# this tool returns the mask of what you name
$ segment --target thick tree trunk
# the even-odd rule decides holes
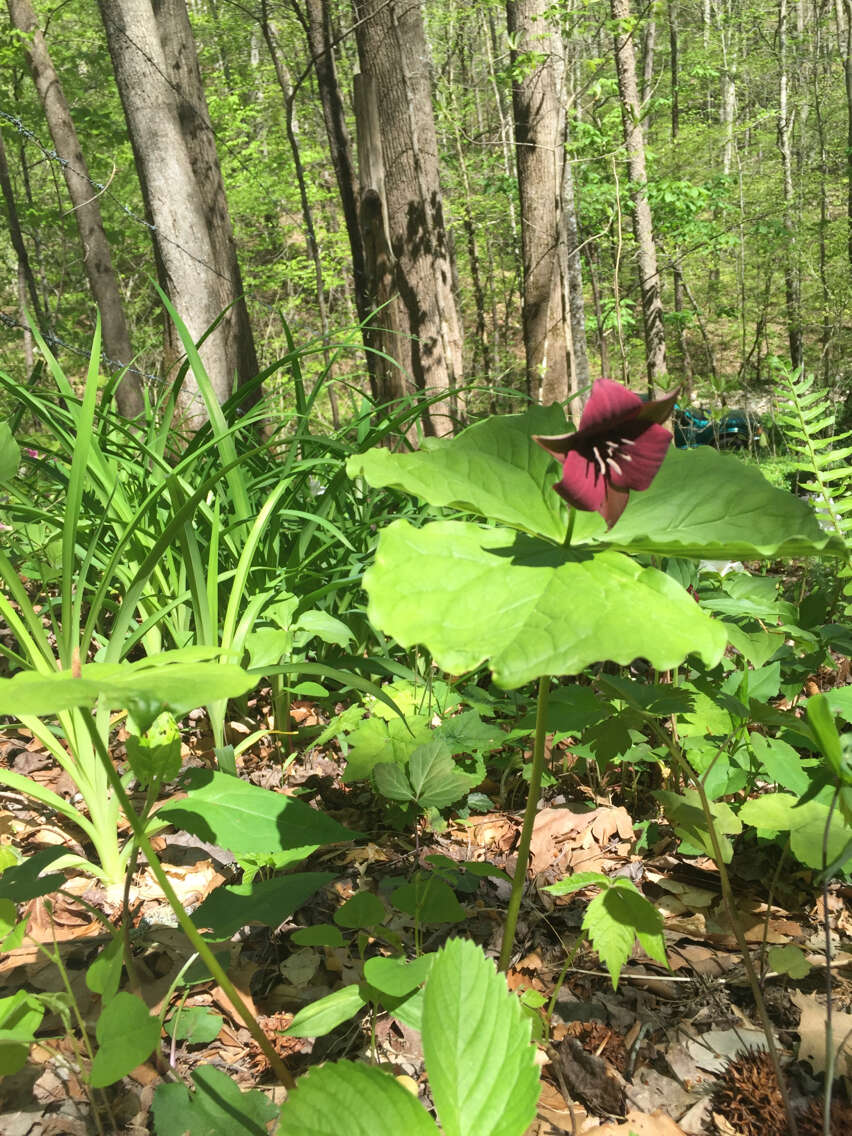
[[[154,0],[153,8],[168,68],[167,72],[176,96],[179,121],[202,203],[218,278],[218,302],[220,310],[228,309],[223,321],[229,367],[239,386],[248,383],[258,375],[258,362],[236,250],[236,246],[215,139],[201,76],[193,34],[184,0]]]
[[[654,243],[652,218],[646,190],[647,182],[644,142],[641,126],[629,0],[611,0],[611,15],[617,25],[615,33],[615,56],[632,201],[633,226],[636,243],[646,350],[646,364],[649,390],[666,374],[666,352],[662,313],[661,290]]]
[[[397,0],[356,0],[358,50],[362,75],[374,85],[384,177],[384,199],[390,250],[393,256],[394,285],[404,304],[407,338],[403,343],[406,372],[412,376],[418,391],[433,402],[421,414],[425,432],[446,436],[463,413],[462,399],[450,390],[461,383],[463,376],[461,331],[452,284],[451,254],[444,220],[433,109],[429,57],[419,4]],[[362,189],[380,192],[379,187],[364,182],[362,170]]]
[[[196,344],[221,315],[221,278],[208,229],[204,203],[195,177],[180,121],[178,95],[172,84],[151,0],[99,0],[118,89],[121,97],[152,233],[160,281]],[[228,352],[228,335],[221,323],[205,340],[199,352],[217,399],[223,403],[232,393],[235,370]],[[187,429],[197,429],[208,418],[194,375],[188,371],[177,407]],[[184,350],[170,321],[166,321],[166,349],[168,362],[176,362]]]
[[[552,30],[544,17],[549,6],[545,0],[507,0],[507,25],[512,44],[513,66],[530,53],[536,53],[534,66],[523,64],[513,82],[513,99],[516,155],[521,215],[521,234],[523,257],[523,318],[527,389],[530,397],[545,404],[566,401],[570,394],[568,340],[560,270],[559,208],[562,191],[563,138],[552,49]]]
[[[25,35],[22,41],[31,73],[40,98],[74,209],[74,214],[84,252],[84,261],[91,290],[100,314],[104,352],[113,364],[128,365],[132,359],[132,350],[119,287],[102,221],[97,194],[89,174],[59,77],[55,70],[30,0],[7,0],[11,24]],[[144,408],[141,386],[138,375],[127,372],[116,390],[116,402],[120,413],[129,418],[136,417]]]

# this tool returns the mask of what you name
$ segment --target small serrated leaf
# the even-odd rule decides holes
[[[516,997],[509,992],[505,979],[470,940],[452,939],[439,951],[425,988],[422,1039],[431,1090],[445,1136],[520,1136],[534,1118],[539,1089],[539,1075],[530,1038],[530,1023]]]

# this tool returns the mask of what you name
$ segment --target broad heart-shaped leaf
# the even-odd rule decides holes
[[[332,818],[297,799],[256,786],[229,775],[202,769],[189,770],[183,783],[188,792],[188,797],[168,802],[158,812],[158,817],[202,839],[233,852],[242,853],[270,853],[282,850],[300,850],[306,857],[323,844],[352,840],[357,834],[347,829]]]
[[[381,763],[373,767],[373,776],[377,790],[383,796],[390,800],[401,801],[414,801],[414,794],[405,767],[392,763]]]
[[[250,923],[258,923],[272,927],[278,927],[316,891],[335,877],[331,873],[298,873],[264,880],[256,879],[248,883],[215,889],[193,913],[192,920],[200,929],[209,928],[211,939],[221,940],[233,934],[241,927]]]
[[[748,560],[809,555],[845,555],[842,540],[822,530],[812,508],[804,501],[786,491],[770,486],[759,471],[732,454],[723,455],[708,446],[689,450],[670,450],[649,490],[632,494],[623,516],[608,533],[597,514],[578,515],[573,541],[597,540],[626,551],[654,553],[666,556]]]
[[[452,939],[438,953],[425,987],[422,1040],[430,1086],[445,1136],[520,1136],[534,1118],[539,1091],[539,1075],[530,1038],[532,1027],[517,998],[507,988],[506,982],[476,944],[468,940]]]
[[[774,832],[789,831],[791,850],[799,861],[814,870],[821,870],[823,866],[823,841],[826,841],[827,865],[843,853],[850,836],[849,828],[838,809],[833,809],[821,800],[815,799],[800,804],[798,797],[785,793],[771,793],[745,802],[739,813],[740,820],[760,830]]]
[[[497,522],[562,542],[567,528],[567,508],[552,488],[557,474],[550,456],[532,441],[532,434],[563,434],[569,429],[561,406],[531,407],[520,415],[495,416],[475,424],[451,440],[434,441],[414,453],[394,453],[381,447],[350,458],[346,469],[350,477],[363,476],[374,489],[388,486],[409,492],[436,506],[453,506]]]
[[[418,1100],[389,1074],[373,1067],[342,1060],[311,1069],[300,1081],[281,1107],[280,1136],[392,1136],[437,1136],[438,1129]]]
[[[653,568],[644,568],[620,553],[611,550],[565,549],[505,529],[487,528],[467,522],[434,522],[418,530],[400,519],[381,533],[374,564],[364,576],[371,622],[406,647],[421,643],[428,647],[438,665],[452,674],[473,669],[488,659],[497,685],[516,688],[543,674],[574,674],[603,659],[625,664],[640,656],[662,671],[673,667],[695,652],[711,667],[721,658],[728,640],[723,626],[712,620],[674,580]]]
[[[98,1047],[91,1070],[91,1084],[98,1089],[114,1083],[148,1058],[158,1043],[161,1029],[159,1019],[151,1015],[146,1005],[138,996],[125,992],[118,992],[102,1010],[96,1028]]]
[[[9,679],[0,679],[0,715],[20,716],[29,715],[46,716],[77,707],[91,706],[100,696],[109,708],[131,708],[138,703],[169,710],[178,718],[190,710],[216,700],[237,697],[256,686],[256,680],[236,665],[207,662],[171,662],[153,666],[149,659],[133,664],[92,663],[83,665],[79,678],[70,671],[57,671],[46,675],[26,670]]]
[[[156,1136],[175,1136],[179,1133],[191,1136],[266,1136],[268,1123],[275,1117],[277,1110],[264,1093],[254,1089],[243,1093],[232,1079],[224,1072],[210,1065],[202,1065],[191,1073],[196,1090],[191,1094],[185,1085],[178,1083],[158,1085],[154,1095],[153,1111]]]
[[[417,803],[424,808],[444,808],[459,800],[471,786],[471,779],[458,768],[445,742],[439,739],[418,747],[410,757],[408,773]]]

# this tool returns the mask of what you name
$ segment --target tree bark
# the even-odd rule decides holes
[[[10,175],[2,133],[0,133],[0,191],[3,197],[11,243],[15,253],[18,265],[19,289],[23,308],[25,301],[27,295],[31,306],[31,314],[38,328],[43,332],[47,330],[37,285],[30,263],[19,220],[17,205]]]
[[[89,284],[100,314],[104,352],[112,364],[129,365],[132,359],[132,350],[119,287],[103,225],[97,193],[88,170],[59,77],[54,67],[30,0],[7,0],[11,24],[24,34],[23,44],[28,64],[42,104],[72,203],[84,254],[84,261]],[[134,418],[145,408],[138,375],[127,371],[117,387],[115,396],[118,409],[125,417]]]
[[[335,174],[351,253],[356,307],[359,319],[364,323],[370,314],[370,303],[363,243],[359,221],[358,186],[346,117],[335,65],[328,0],[305,0],[308,42],[316,75],[331,159]]]
[[[560,258],[559,208],[562,191],[563,140],[552,48],[552,30],[546,22],[547,0],[507,0],[507,25],[512,44],[511,61],[516,67],[521,56],[527,57],[513,82],[513,100],[516,157],[521,215],[521,234],[523,261],[523,321],[528,396],[544,404],[567,401],[570,394],[568,332],[563,304]],[[528,61],[535,52],[534,65]]]
[[[192,169],[199,191],[218,277],[218,302],[220,310],[228,309],[223,319],[228,366],[239,387],[257,377],[259,367],[236,250],[236,244],[216,144],[215,135],[202,82],[195,42],[187,11],[185,0],[153,0],[153,9],[172,85],[177,101],[178,116]]]
[[[293,159],[298,187],[308,253],[314,266],[317,300],[324,350],[325,373],[327,378],[330,367],[329,333],[323,269],[313,216],[297,134],[294,110],[295,90],[280,53],[277,33],[269,17],[268,0],[261,0],[260,20],[262,33],[270,55],[284,102],[286,131]],[[334,429],[339,428],[339,407],[332,385],[328,383],[327,392],[329,397]]]
[[[652,218],[646,190],[647,182],[644,141],[640,120],[640,108],[637,88],[635,58],[629,0],[611,0],[611,15],[617,25],[615,33],[615,57],[632,202],[633,226],[636,244],[646,349],[646,366],[649,390],[666,374],[666,350],[662,314],[661,289],[654,243]]]
[[[151,0],[98,0],[154,242],[159,280],[196,344],[221,315],[221,278],[208,229],[205,207],[195,176],[181,125],[178,98],[171,79]],[[217,400],[224,402],[232,392],[235,369],[229,354],[227,330],[221,323],[205,340],[199,352]],[[187,430],[195,430],[207,420],[207,412],[191,368],[187,373],[178,401],[178,412]],[[184,351],[170,319],[166,321],[166,364],[177,362]]]
[[[463,414],[463,400],[453,391],[463,379],[461,330],[452,285],[452,263],[442,203],[428,51],[419,3],[400,0],[356,0],[358,51],[362,75],[374,85],[383,169],[388,242],[393,258],[394,285],[404,305],[407,338],[401,344],[406,372],[413,377],[416,388],[432,403],[421,412],[424,430],[429,434],[447,435]],[[362,169],[362,190],[375,190],[381,199],[380,187],[365,183]]]

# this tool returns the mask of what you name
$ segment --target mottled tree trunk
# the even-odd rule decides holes
[[[214,134],[200,72],[195,43],[184,0],[154,0],[153,9],[177,103],[178,116],[191,165],[199,191],[218,277],[218,302],[220,310],[228,309],[223,321],[229,367],[239,386],[248,383],[258,375],[258,362],[236,250],[236,246]]]
[[[654,243],[652,218],[646,190],[647,182],[644,142],[640,121],[640,112],[629,0],[611,0],[612,19],[616,22],[615,39],[615,56],[632,202],[633,227],[636,244],[646,348],[646,365],[649,390],[666,374],[666,353],[662,314],[661,290]]]
[[[160,281],[196,344],[221,315],[221,279],[207,224],[205,205],[195,177],[180,118],[178,93],[173,86],[151,0],[99,0],[118,89],[121,98],[152,234]],[[227,329],[221,323],[205,340],[199,352],[217,399],[222,403],[232,394],[235,366],[229,354]],[[206,409],[191,370],[186,374],[177,409],[187,429],[196,429],[207,420]],[[166,322],[166,362],[176,362],[184,351],[170,320]]]
[[[132,359],[132,350],[119,287],[102,221],[97,192],[91,180],[59,77],[54,68],[30,0],[7,0],[10,18],[14,27],[24,33],[23,45],[31,73],[40,98],[74,209],[74,215],[84,252],[84,262],[90,287],[100,314],[104,352],[113,364],[128,365]],[[136,374],[126,373],[116,390],[115,397],[119,412],[130,419],[142,412],[144,406],[140,381]]]
[[[430,62],[419,3],[400,0],[355,0],[358,23],[356,30],[361,73],[374,85],[383,168],[388,242],[393,258],[394,285],[404,305],[407,338],[403,342],[406,370],[423,396],[433,402],[423,410],[422,419],[427,434],[448,435],[464,411],[462,399],[452,391],[463,379],[461,330],[453,290],[451,256],[444,219],[432,101]],[[363,183],[361,187],[379,192],[379,187]]]
[[[521,216],[521,235],[523,258],[523,319],[527,389],[530,397],[545,404],[566,401],[570,394],[568,340],[560,268],[559,208],[562,191],[563,134],[552,49],[552,31],[545,18],[548,0],[507,0],[507,25],[512,44],[512,62],[529,53],[536,53],[534,66],[524,63],[513,83],[514,130]]]

